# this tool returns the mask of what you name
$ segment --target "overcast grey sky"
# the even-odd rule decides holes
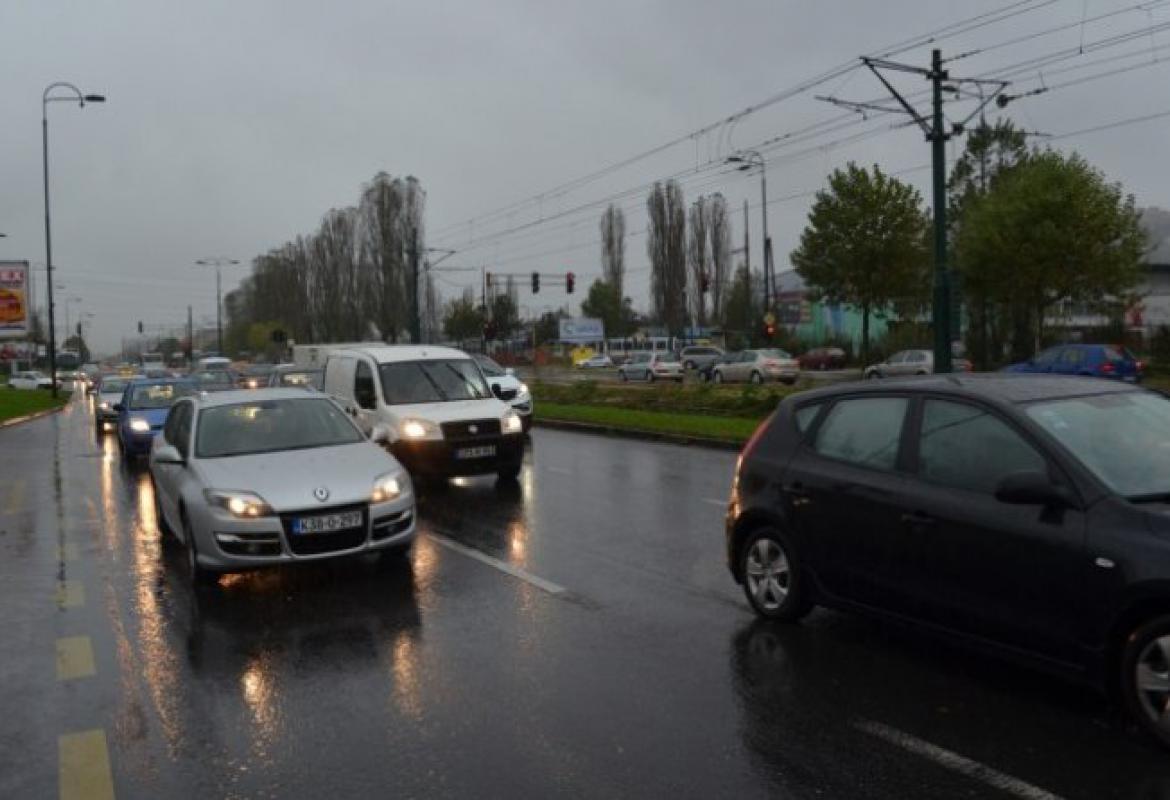
[[[714,132],[607,175],[604,179],[469,226],[452,227],[688,133],[855,57],[936,28],[1010,5],[1009,1],[851,0],[592,2],[291,2],[56,2],[8,0],[0,17],[0,91],[5,135],[0,148],[0,257],[44,262],[39,99],[45,84],[62,79],[110,97],[104,106],[50,106],[54,260],[72,306],[93,313],[92,345],[109,352],[142,321],[179,324],[190,302],[198,318],[214,316],[214,276],[191,265],[202,256],[225,255],[245,261],[315,227],[325,210],[355,203],[362,183],[378,171],[419,177],[428,194],[429,243],[461,250],[448,264],[511,271],[578,272],[581,293],[569,299],[555,284],[520,300],[530,313],[578,301],[599,269],[598,206],[502,237],[490,234],[625,192],[628,231],[643,229],[644,185],[843,112],[813,98],[814,93],[875,100],[884,93],[874,77],[861,69]],[[1128,43],[1093,51],[1094,41],[1170,22],[1170,2],[1158,0],[1093,23],[1092,17],[1135,7],[1135,0],[1033,0],[1036,10],[940,42],[946,56],[1069,24],[1066,30],[986,51],[952,64],[954,74],[979,75],[1069,47],[1087,52],[1044,68],[1049,86],[1141,62],[1142,68],[1021,100],[1007,107],[1014,121],[1030,130],[1060,134],[1170,109],[1170,68],[1153,60],[1170,55],[1170,32],[1145,33]],[[778,270],[786,269],[811,199],[800,194],[818,188],[827,172],[851,159],[896,171],[926,164],[930,150],[915,129],[883,130],[855,143],[808,150],[897,120],[878,117],[769,154],[769,219]],[[1052,146],[1078,150],[1146,205],[1170,206],[1170,167],[1164,155],[1170,117],[1055,141]],[[686,198],[722,190],[736,211],[734,236],[740,238],[742,199],[759,202],[759,178],[714,167],[684,176]],[[627,240],[628,294],[644,306],[648,282],[644,237]],[[448,297],[479,276],[451,271],[439,285]],[[751,209],[752,262],[759,264],[759,209]],[[928,170],[905,173],[930,202]],[[898,54],[898,60],[927,64],[929,46]],[[1017,76],[1020,90],[1041,85],[1035,71]],[[239,268],[225,275],[226,289],[246,273]],[[921,79],[902,78],[906,91],[921,90]]]

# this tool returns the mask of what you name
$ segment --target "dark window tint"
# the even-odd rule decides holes
[[[821,408],[820,403],[802,407],[796,410],[794,415],[796,426],[801,433],[804,433],[815,419]]]
[[[874,468],[891,469],[895,465],[903,421],[908,401],[904,398],[877,397],[846,400],[836,403],[819,429],[815,449],[823,455]]]
[[[1085,352],[1080,348],[1066,348],[1061,355],[1060,360],[1060,364],[1068,366],[1079,366],[1085,362]]]
[[[376,405],[376,401],[373,374],[371,369],[366,361],[358,361],[355,372],[354,391],[354,398],[359,407],[366,409],[373,409]]]
[[[1037,355],[1034,362],[1038,365],[1050,365],[1055,363],[1063,351],[1063,348],[1051,348]]]
[[[991,493],[1004,478],[1016,472],[1047,472],[1046,460],[1015,431],[1000,419],[978,407],[941,400],[926,400],[924,408],[919,450],[919,473],[924,478],[953,487]]]

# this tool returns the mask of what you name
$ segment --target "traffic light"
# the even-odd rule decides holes
[[[79,338],[82,337],[82,323],[78,322],[76,326],[76,333]]]
[[[574,292],[575,284],[575,274],[572,272],[568,272],[566,276],[566,290],[568,294],[572,294]]]
[[[776,332],[776,328],[774,323],[765,323],[764,328],[764,333],[766,337],[770,340],[774,337]]]
[[[538,293],[540,289],[540,272],[533,271],[531,278],[531,289],[533,294]]]
[[[144,326],[142,321],[138,321],[137,326],[138,333],[141,334],[144,332]]]

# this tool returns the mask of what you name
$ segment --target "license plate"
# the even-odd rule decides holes
[[[344,513],[295,518],[291,527],[294,534],[306,534],[325,533],[358,527],[362,525],[362,511],[352,511]]]
[[[474,459],[479,458],[492,457],[496,455],[496,448],[493,444],[492,446],[486,446],[457,449],[454,456],[458,459]]]

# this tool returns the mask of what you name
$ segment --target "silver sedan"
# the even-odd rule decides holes
[[[330,398],[296,389],[264,389],[185,397],[171,408],[161,435],[155,437],[149,461],[159,529],[174,533],[185,546],[190,577],[197,582],[214,582],[219,573],[273,564],[323,559],[374,550],[405,553],[415,538],[415,499],[410,478],[397,460],[379,445],[385,433],[377,428],[371,442]]]

